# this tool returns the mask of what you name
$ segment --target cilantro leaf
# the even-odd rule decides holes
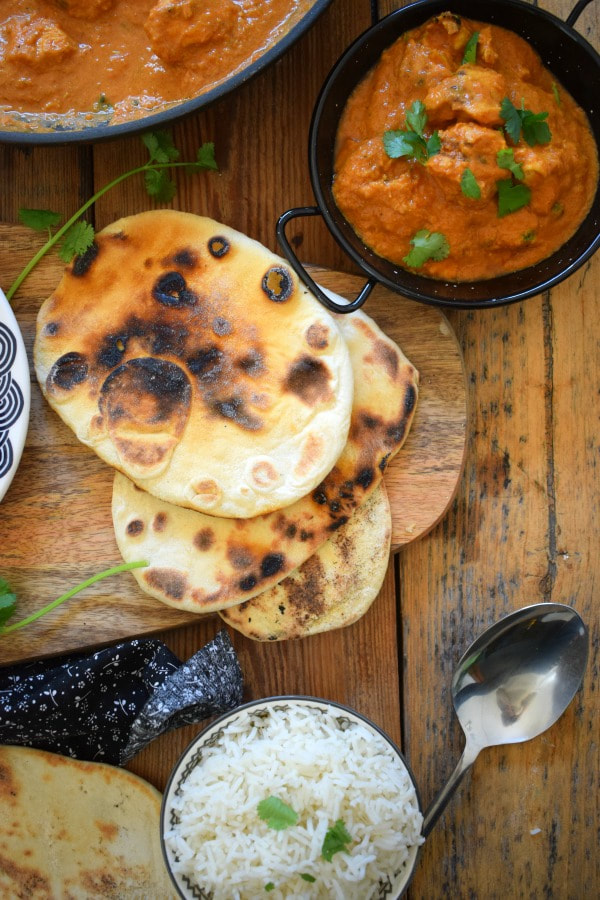
[[[303,880],[309,883],[314,883],[316,882],[316,878],[310,874],[308,873],[301,873],[300,876]]]
[[[68,263],[72,260],[74,256],[80,256],[93,244],[95,232],[92,225],[80,219],[71,226],[64,236],[59,252],[60,257],[63,262]]]
[[[418,135],[418,136],[423,137],[424,130],[427,123],[427,116],[424,103],[419,100],[413,102],[410,108],[406,114],[406,121],[410,129]]]
[[[413,157],[420,161],[426,158],[426,150],[423,139],[416,132],[399,130],[395,131],[391,130],[384,133],[383,140],[385,152],[390,158],[409,157]]]
[[[515,145],[519,141],[521,133],[522,121],[517,109],[507,96],[502,101],[500,111],[500,116],[505,122],[504,129]]]
[[[464,195],[471,199],[480,199],[481,195],[481,189],[471,169],[467,167],[463,172],[460,183],[462,192]]]
[[[49,229],[58,225],[61,219],[61,215],[50,210],[42,209],[34,209],[20,208],[18,211],[20,221],[26,226],[38,231]]]
[[[169,202],[174,196],[176,192],[176,185],[170,177],[166,169],[159,170],[150,168],[145,173],[144,177],[146,189],[149,196],[160,202]]]
[[[265,892],[270,892],[274,890],[276,885],[272,882],[268,882],[264,887]]]
[[[218,167],[215,159],[214,146],[214,142],[206,142],[198,149],[197,154],[196,165],[200,168],[218,170]]]
[[[515,161],[514,152],[511,148],[506,148],[498,151],[496,159],[497,165],[501,168],[509,170],[515,178],[522,181],[524,178],[523,170],[520,164]]]
[[[411,157],[424,164],[428,158],[437,154],[441,148],[441,141],[436,130],[428,140],[424,136],[424,132],[427,122],[427,116],[425,106],[421,100],[413,102],[406,114],[406,122],[409,129],[391,130],[384,133],[383,140],[385,152],[390,158]]]
[[[17,597],[6,580],[0,577],[0,627],[12,616],[16,609],[17,603]]]
[[[551,140],[551,132],[546,120],[548,117],[548,112],[534,113],[528,110],[521,111],[522,121],[523,138],[529,146],[542,145],[548,144]]]
[[[518,143],[522,132],[524,140],[531,146],[550,143],[551,138],[551,132],[546,120],[548,116],[548,112],[533,113],[531,110],[525,109],[523,101],[521,109],[517,109],[512,103],[507,96],[501,102],[500,115],[505,121],[504,129],[514,144]]]
[[[437,261],[445,259],[451,251],[446,237],[441,232],[430,232],[426,229],[422,229],[415,234],[410,241],[412,248],[404,259],[404,261],[410,268],[419,268],[430,259]]]
[[[348,832],[342,820],[341,819],[336,821],[335,825],[329,828],[325,835],[321,851],[323,858],[330,862],[335,853],[347,850],[347,845],[352,841],[352,837]]]
[[[498,217],[502,217],[506,215],[517,211],[529,203],[531,195],[530,189],[525,184],[514,184],[511,178],[497,181],[498,193]]]
[[[557,106],[561,106],[561,100],[558,88],[555,82],[552,82],[552,85],[551,85],[554,98],[557,105]]]
[[[142,134],[142,140],[148,151],[150,156],[150,163],[155,162],[163,164],[175,161],[179,158],[179,152],[175,146],[171,136],[168,132],[160,131],[153,131]]]
[[[477,31],[471,35],[466,45],[462,61],[462,64],[470,63],[475,64],[476,62],[477,47],[479,36],[479,32]]]
[[[293,808],[284,802],[279,798],[274,796],[270,796],[259,802],[257,808],[259,816],[269,827],[275,830],[283,830],[295,824],[298,820],[298,815]]]

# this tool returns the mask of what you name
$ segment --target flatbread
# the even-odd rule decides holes
[[[393,341],[365,313],[358,312],[338,318],[354,369],[354,400],[348,441],[334,468],[317,488],[290,507],[249,520],[229,520],[205,515],[165,503],[136,488],[128,479],[117,473],[114,480],[112,510],[116,541],[125,561],[147,560],[149,566],[132,571],[142,590],[170,606],[198,613],[218,611],[251,598],[277,583],[306,560],[347,521],[381,481],[387,464],[405,440],[417,406],[418,373]]]
[[[314,488],[334,465],[347,438],[352,400],[352,371],[346,346],[332,317],[299,281],[286,262],[258,243],[214,220],[172,210],[159,210],[120,219],[98,234],[91,249],[68,266],[59,285],[39,311],[34,351],[36,375],[48,402],[86,445],[144,489],[166,501],[219,516],[252,517],[291,504]]]
[[[176,897],[163,861],[159,836],[160,793],[142,779],[125,770],[99,763],[84,762],[44,751],[21,747],[0,746],[0,896],[38,900],[69,900],[73,898],[135,900]]]
[[[385,578],[389,559],[392,525],[391,511],[383,481],[369,498],[354,514],[346,524],[297,569],[276,585],[253,598],[218,613],[224,621],[247,637],[257,641],[277,641],[299,638],[351,625],[365,614],[377,596]]]

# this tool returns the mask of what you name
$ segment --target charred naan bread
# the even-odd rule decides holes
[[[0,746],[0,896],[8,898],[36,898],[40,900],[78,898],[89,900],[143,900],[147,898],[176,898],[162,858],[159,836],[160,793],[147,783],[126,770],[99,763],[84,762],[42,751],[22,747]]]
[[[149,566],[132,571],[142,590],[169,605],[198,613],[218,611],[255,596],[278,582],[304,562],[347,521],[381,481],[387,463],[404,442],[414,415],[418,388],[418,373],[395,343],[365,314],[357,311],[350,316],[339,316],[338,324],[349,349],[354,375],[354,400],[348,441],[334,468],[316,488],[299,501],[281,510],[251,519],[226,520],[170,505],[135,487],[128,479],[117,473],[114,481],[112,511],[117,544],[125,561],[146,560]]]
[[[98,234],[92,248],[68,266],[59,285],[39,311],[34,352],[36,373],[46,399],[83,442],[149,493],[178,505],[225,517],[252,517],[293,503],[316,486],[336,462],[347,438],[353,394],[352,371],[346,346],[332,317],[300,283],[287,263],[251,239],[212,220],[172,210],[163,210],[122,218]]]
[[[299,638],[351,625],[366,613],[378,594],[386,574],[391,540],[392,518],[383,481],[370,497],[338,531],[297,569],[276,585],[253,598],[218,613],[225,622],[249,638],[259,641],[274,641]]]

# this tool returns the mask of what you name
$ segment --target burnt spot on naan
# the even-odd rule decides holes
[[[43,875],[41,871],[23,864],[19,865],[14,859],[7,858],[4,854],[0,854],[0,871],[14,883],[19,885],[19,894],[15,896],[26,897],[52,897],[52,887],[50,881]]]
[[[53,365],[48,374],[46,381],[46,388],[49,393],[54,394],[58,391],[69,391],[78,385],[86,381],[89,370],[88,363],[85,356],[77,352],[69,352],[60,357]]]
[[[262,428],[262,420],[258,417],[253,415],[247,408],[244,398],[238,394],[234,394],[227,398],[215,400],[212,404],[213,411],[223,418],[231,421],[246,430],[257,431]]]
[[[148,330],[151,335],[151,351],[153,354],[160,355],[170,354],[178,357],[183,357],[186,347],[187,340],[189,336],[189,330],[182,324],[170,325],[163,322],[154,322]]]
[[[94,241],[84,253],[75,257],[72,263],[71,274],[76,277],[80,278],[87,275],[99,254],[99,245]]]
[[[309,326],[306,332],[306,341],[309,347],[314,350],[325,350],[329,346],[330,330],[326,324],[322,322],[316,322]]]
[[[372,355],[365,358],[369,362],[373,361],[384,368],[392,382],[396,381],[400,368],[400,359],[395,349],[386,342],[382,340],[374,340]]]
[[[186,363],[191,373],[202,382],[215,382],[221,379],[227,360],[224,351],[215,345],[209,345],[197,349],[194,354],[187,358]]]
[[[98,365],[104,368],[109,369],[116,367],[122,362],[126,348],[128,339],[128,335],[125,333],[120,334],[110,333],[104,337],[101,347],[96,360]]]
[[[147,475],[161,467],[167,462],[184,431],[188,418],[191,399],[191,387],[187,376],[179,366],[165,360],[144,357],[130,360],[112,371],[102,385],[99,401],[99,410],[120,457]]]
[[[263,356],[261,352],[255,348],[251,348],[248,352],[237,361],[236,364],[242,371],[251,377],[255,378],[263,374],[266,369]]]
[[[287,301],[292,295],[294,288],[294,283],[290,272],[282,266],[273,266],[267,270],[263,277],[261,284],[262,289],[270,300],[278,303]]]
[[[230,251],[230,243],[224,236],[215,236],[208,240],[208,248],[209,252],[214,258],[219,259],[225,256]]]
[[[227,548],[227,557],[232,567],[237,570],[242,570],[250,568],[254,564],[255,560],[250,550],[246,546],[234,545]]]
[[[284,384],[285,390],[296,395],[304,403],[310,407],[330,400],[333,394],[330,382],[330,371],[323,361],[309,355],[303,355],[292,363],[288,371]]]
[[[142,519],[133,519],[127,524],[126,529],[126,534],[130,537],[136,537],[142,534],[145,529],[145,525]]]
[[[164,596],[173,601],[181,601],[185,595],[188,585],[187,579],[179,570],[164,568],[151,568],[143,572],[142,577],[151,589],[161,592]]]
[[[227,336],[233,332],[233,324],[227,319],[221,316],[216,316],[213,320],[212,325],[212,329],[215,335],[220,336]]]
[[[326,608],[323,599],[323,584],[326,579],[326,574],[320,557],[316,554],[306,560],[302,567],[302,578],[290,579],[284,582],[290,617],[297,621],[299,634],[307,622],[323,615]]]
[[[202,528],[194,536],[193,541],[195,548],[203,552],[207,551],[214,545],[215,539],[215,535],[212,529],[208,528]]]
[[[177,271],[169,271],[160,276],[155,283],[152,289],[152,295],[156,301],[165,306],[179,308],[197,305],[198,297],[196,293],[188,288],[187,282],[181,273]]]
[[[57,322],[49,322],[44,326],[43,333],[46,336],[50,336],[50,337],[54,336],[59,332],[60,324]]]
[[[406,386],[406,392],[404,404],[404,411],[406,415],[410,416],[413,412],[416,406],[417,400],[417,392],[413,383],[408,383]]]
[[[285,556],[280,553],[269,553],[262,559],[260,567],[262,578],[271,578],[283,570],[285,566]]]
[[[152,522],[152,528],[154,532],[161,533],[165,530],[167,523],[167,514],[163,511],[156,513]]]
[[[193,269],[197,267],[199,263],[198,254],[193,248],[182,248],[174,253],[172,257],[172,263],[177,266],[188,269]],[[168,261],[166,265],[170,265]]]
[[[221,490],[216,482],[211,479],[206,479],[193,483],[191,487],[197,499],[208,507],[214,506],[221,499]]]

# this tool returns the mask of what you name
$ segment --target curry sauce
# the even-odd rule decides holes
[[[445,12],[399,38],[353,92],[342,115],[336,141],[333,191],[336,203],[365,244],[385,259],[433,278],[455,281],[474,281],[504,274],[535,264],[553,253],[574,233],[591,206],[598,178],[598,154],[587,118],[525,40],[506,29],[461,18]]]
[[[313,4],[310,0],[13,0],[0,11],[0,128],[15,129],[38,121],[66,127],[85,124],[116,123],[131,120],[199,95],[255,61],[299,21]]]

